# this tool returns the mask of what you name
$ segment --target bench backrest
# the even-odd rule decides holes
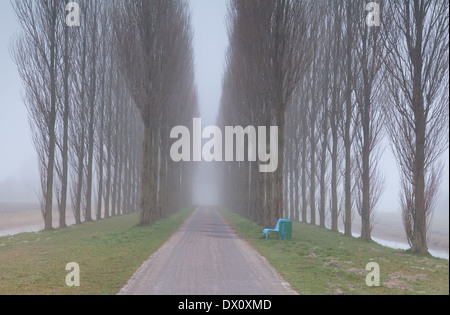
[[[279,230],[279,225],[282,219],[279,219],[277,222],[275,229],[275,230]]]
[[[275,229],[275,230],[279,230],[279,226],[281,222],[288,222],[291,220],[285,219],[279,219],[277,222]]]

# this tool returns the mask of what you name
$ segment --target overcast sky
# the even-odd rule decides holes
[[[22,100],[22,84],[17,71],[16,65],[13,63],[9,53],[9,49],[11,38],[18,30],[18,26],[9,0],[1,0],[0,3],[0,199],[5,199],[5,195],[12,200],[20,198],[31,199],[35,197],[35,190],[34,186],[37,178],[37,164],[29,127],[27,111]]]
[[[225,52],[228,45],[228,38],[225,21],[227,13],[227,0],[190,0],[190,5],[192,13],[192,21],[195,34],[194,45],[196,69],[196,79],[199,95],[199,104],[203,127],[215,124],[219,106],[222,88],[222,80],[224,69]],[[216,204],[218,194],[216,182],[217,178],[214,174],[214,164],[202,163],[197,166],[197,175],[194,183],[194,202],[201,204]]]
[[[4,201],[17,199],[21,196],[25,199],[31,201],[35,198],[35,191],[39,189],[36,157],[31,139],[26,109],[22,100],[22,84],[18,75],[16,67],[9,54],[9,48],[11,37],[18,32],[18,26],[9,0],[0,0],[0,201]],[[196,78],[203,126],[214,124],[220,99],[225,52],[228,42],[225,20],[227,12],[226,0],[190,0],[193,26],[195,34]],[[398,198],[399,184],[397,167],[388,146],[382,161],[381,170],[386,176],[386,189],[378,208],[388,210],[398,210]],[[447,205],[444,211],[448,211],[449,169],[448,150],[445,156],[446,164],[441,187],[441,205]],[[204,196],[214,196],[217,192],[210,189],[214,186],[201,173],[195,183]]]

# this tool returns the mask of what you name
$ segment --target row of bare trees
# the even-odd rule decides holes
[[[13,41],[11,52],[24,84],[24,100],[27,107],[35,145],[39,159],[42,189],[40,196],[45,229],[52,229],[52,209],[56,202],[59,212],[59,227],[65,227],[69,196],[76,223],[127,213],[141,209],[141,224],[147,224],[189,202],[190,193],[185,184],[190,175],[189,171],[169,164],[167,150],[170,124],[180,117],[171,117],[170,112],[183,111],[189,116],[196,108],[195,87],[193,86],[191,40],[186,4],[178,1],[130,1],[81,0],[76,2],[80,9],[80,26],[68,26],[65,19],[71,12],[70,1],[52,0],[19,0],[12,3],[23,32]],[[159,24],[150,25],[152,15],[160,17]],[[180,29],[172,29],[175,23],[180,23]],[[152,220],[142,220],[143,213]],[[145,6],[147,11],[141,12],[139,6]],[[170,55],[173,48],[179,56]],[[169,193],[176,194],[176,198],[170,198]],[[173,44],[179,47],[168,47]]]
[[[174,163],[170,158],[170,133],[172,127],[180,125],[187,126],[191,124],[192,118],[198,115],[197,102],[197,92],[194,79],[193,31],[191,27],[190,12],[187,2],[182,0],[169,1],[165,0],[120,0],[116,9],[118,16],[115,31],[118,42],[119,60],[128,89],[139,111],[144,128],[144,137],[142,169],[142,184],[139,221],[141,225],[148,225],[162,217],[169,211],[184,207],[190,203],[194,169],[188,164]]]
[[[307,44],[313,31],[308,12],[312,4],[306,1],[231,1],[229,8],[229,33],[230,43],[227,59],[227,70],[225,74],[221,106],[219,115],[221,124],[226,125],[279,126],[279,156],[278,170],[273,173],[260,173],[255,164],[238,163],[239,165],[225,163],[225,175],[228,179],[228,187],[223,187],[225,196],[235,196],[227,200],[226,206],[246,213],[251,218],[262,224],[272,225],[283,215],[284,202],[283,197],[283,179],[284,151],[284,129],[286,122],[286,110],[295,98],[296,89],[307,71],[307,66],[311,60],[311,47]]]
[[[296,219],[325,227],[328,208],[331,217],[330,228],[337,232],[340,215],[343,221],[344,235],[352,236],[353,209],[357,208],[362,224],[361,235],[363,239],[370,240],[373,220],[372,213],[381,194],[383,182],[377,167],[380,158],[383,120],[380,98],[382,91],[382,67],[385,48],[380,39],[379,29],[365,25],[365,1],[329,1],[315,4],[312,9],[319,18],[311,21],[315,26],[315,31],[310,40],[312,59],[302,81],[297,90],[297,100],[292,103],[288,113],[289,121],[285,132],[290,140],[287,144],[288,158],[285,174],[285,198],[290,202],[286,208],[287,214]]]
[[[221,125],[260,126],[279,126],[279,158],[278,171],[273,173],[259,173],[256,163],[241,163],[237,164],[225,163],[224,196],[234,196],[225,200],[227,207],[243,212],[251,218],[263,224],[274,224],[283,214],[283,172],[284,154],[284,139],[285,111],[294,98],[296,89],[306,71],[310,58],[310,48],[306,43],[312,32],[307,12],[310,4],[305,1],[237,1],[230,1],[229,12],[229,34],[230,42],[219,117]],[[268,132],[267,139],[271,138]]]
[[[387,132],[401,170],[402,180],[401,204],[407,236],[413,251],[427,252],[426,232],[438,186],[442,164],[439,159],[448,146],[448,3],[444,1],[413,0],[379,1],[382,25],[378,27],[366,24],[366,0],[321,1],[257,0],[249,1],[231,1],[229,16],[229,35],[230,41],[219,116],[222,124],[279,126],[280,165],[275,174],[258,173],[255,163],[224,164],[224,205],[233,209],[266,226],[274,225],[276,219],[284,216],[337,230],[341,217],[345,235],[352,236],[352,220],[356,209],[361,218],[361,238],[370,241],[373,224],[373,212],[383,191],[384,178],[380,173],[378,166],[382,152],[382,136]]]

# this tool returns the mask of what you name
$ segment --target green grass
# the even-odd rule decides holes
[[[127,282],[137,268],[170,237],[194,209],[183,209],[168,218],[159,221],[149,227],[138,227],[136,214],[132,214],[70,227],[66,229],[60,230],[21,234],[11,237],[0,237],[0,295],[7,294],[28,294],[32,295],[41,294],[60,294],[64,295],[79,294],[116,294]],[[80,267],[80,287],[68,287],[65,282],[66,277],[69,272],[64,269],[69,262],[77,262]]]
[[[422,255],[412,254],[406,251],[391,249],[372,242],[366,242],[356,238],[348,238],[339,233],[334,232],[314,226],[297,222],[293,223],[292,241],[278,241],[276,233],[271,233],[268,241],[262,235],[263,227],[229,211],[220,212],[235,230],[239,236],[246,240],[265,257],[281,275],[300,294],[326,295],[331,294],[370,295],[428,294],[433,295],[449,294],[449,260],[434,258],[428,255]],[[365,267],[370,262],[377,262],[380,268],[380,287],[367,287],[366,282],[366,274]]]

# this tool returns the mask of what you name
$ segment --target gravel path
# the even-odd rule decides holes
[[[200,207],[195,211],[169,240],[140,267],[119,294],[128,295],[279,295],[297,294],[290,287],[269,264],[266,259],[259,254],[246,242],[239,238],[215,209],[207,207]]]

